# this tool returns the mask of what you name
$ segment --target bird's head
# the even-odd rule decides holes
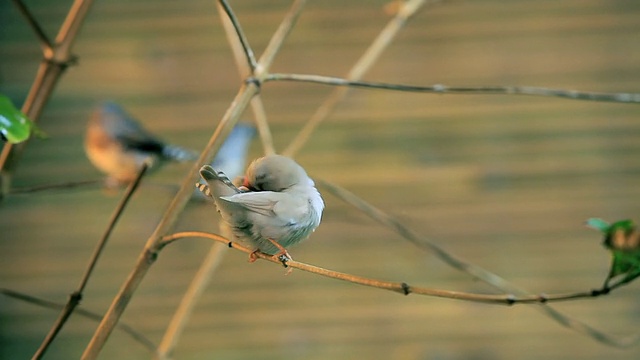
[[[264,157],[254,160],[247,169],[243,185],[249,189],[255,191],[282,191],[296,185],[304,185],[313,186],[313,182],[307,175],[303,168],[290,158],[280,155],[269,155]]]

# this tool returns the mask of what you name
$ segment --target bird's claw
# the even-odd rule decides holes
[[[255,250],[249,254],[249,263],[253,263],[259,258],[258,253],[262,253],[261,252],[260,250]]]
[[[292,271],[293,269],[287,265],[287,262],[292,260],[292,258],[288,253],[286,250],[273,256],[274,259],[282,263],[283,267],[287,269],[285,273],[285,275],[289,275]]]

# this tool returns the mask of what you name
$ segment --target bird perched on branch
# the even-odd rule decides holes
[[[93,112],[88,124],[85,140],[85,151],[89,159],[96,168],[108,175],[107,184],[114,185],[131,182],[135,179],[143,164],[148,161],[152,167],[167,161],[176,161],[181,162],[195,160],[198,155],[193,151],[165,143],[149,132],[119,105],[113,102],[105,102]]]
[[[286,248],[307,238],[320,224],[324,203],[312,179],[308,177],[304,169],[293,160],[282,155],[269,155],[253,161],[247,169],[241,186],[238,187],[230,181],[224,173],[214,170],[211,166],[205,165],[200,170],[200,174],[207,184],[195,184],[204,194],[213,198],[224,223],[229,226],[234,237],[254,250],[250,258],[251,263],[256,260],[256,251],[271,255],[284,263],[291,258]]]

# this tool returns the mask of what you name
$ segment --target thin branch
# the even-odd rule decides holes
[[[133,182],[129,184],[121,200],[114,211],[110,219],[106,229],[95,250],[78,288],[77,292],[81,294],[84,290],[102,252],[116,224],[133,195],[137,189],[150,164],[145,162],[142,166]]]
[[[64,189],[72,189],[81,187],[97,185],[101,185],[104,183],[103,179],[94,179],[90,180],[84,180],[61,183],[53,184],[49,184],[39,185],[28,187],[22,187],[12,188],[9,192],[9,194],[29,194],[42,191]]]
[[[397,13],[389,22],[354,65],[349,72],[347,76],[347,80],[360,80],[365,73],[372,67],[382,54],[385,49],[390,45],[395,37],[413,15],[425,4],[425,0],[411,0],[403,2]],[[282,154],[293,158],[295,155],[308,140],[313,132],[319,125],[334,109],[339,102],[346,96],[350,89],[347,87],[337,87],[332,92],[318,108],[289,145]],[[432,0],[428,3],[435,3],[443,0]]]
[[[180,336],[184,330],[197,301],[208,285],[213,274],[223,259],[226,249],[224,245],[220,243],[214,243],[211,248],[205,259],[201,265],[197,273],[183,297],[178,308],[173,316],[157,349],[158,359],[168,359],[171,355],[177,343]]]
[[[520,295],[528,294],[526,291],[513,285],[498,275],[478,266],[466,262],[458,258],[401,223],[396,219],[373,206],[349,191],[331,183],[315,178],[316,183],[340,199],[360,210],[374,220],[392,229],[404,238],[421,248],[430,251],[447,264],[503,291]],[[620,339],[607,334],[577,320],[568,317],[549,306],[539,306],[538,308],[561,325],[586,335],[604,344],[617,347],[628,347],[640,342],[640,334],[633,335]],[[574,294],[579,298],[586,297],[587,293],[593,296],[605,295],[607,291],[594,290],[587,292]],[[541,301],[540,305],[544,305]]]
[[[253,73],[257,66],[257,62],[253,51],[248,42],[248,40],[235,14],[229,5],[226,0],[219,0],[218,4],[223,10],[226,14],[228,19],[232,24],[245,56],[246,61],[251,73]]]
[[[268,73],[276,55],[295,25],[306,3],[306,0],[295,0],[285,17],[271,39],[264,51],[258,62],[258,66],[254,69],[253,76],[257,79],[259,83],[262,83],[269,74]]]
[[[13,0],[14,3],[19,10],[25,18],[27,22],[32,29],[35,33],[39,41],[42,48],[45,53],[52,51],[53,45],[51,41],[33,15],[25,5],[22,0]]]
[[[263,150],[265,155],[271,155],[276,153],[275,148],[271,131],[268,122],[265,108],[260,94],[257,94],[251,101],[251,106],[259,136],[261,140],[263,146]]]
[[[403,282],[393,282],[367,278],[355,275],[339,272],[292,260],[288,260],[285,266],[290,268],[297,269],[327,277],[357,284],[395,292],[405,295],[413,294],[485,303],[504,305],[543,303],[596,297],[605,294],[594,291],[546,295],[531,295],[517,296],[510,294],[500,295],[478,294],[413,286]],[[188,231],[168,235],[162,238],[162,246],[168,245],[179,239],[197,237],[210,239],[222,243],[231,248],[250,254],[255,251],[216,234],[194,231]],[[282,265],[281,260],[269,254],[258,252],[254,254],[259,258],[273,263]]]
[[[13,290],[4,288],[0,288],[0,293],[8,297],[23,301],[40,307],[56,310],[61,310],[67,305],[55,302],[36,297]],[[139,343],[152,353],[156,353],[156,346],[152,341],[129,325],[125,323],[119,323],[117,327],[120,330],[126,333],[135,341]],[[74,311],[78,315],[97,322],[101,320],[102,316],[94,312],[79,307]]]
[[[241,78],[246,79],[250,77],[254,70],[248,65],[246,51],[243,51],[243,44],[237,33],[241,33],[241,29],[237,29],[227,16],[219,11],[221,19],[227,39],[231,47],[238,70]],[[257,128],[265,154],[271,154],[275,153],[272,135],[269,127],[265,109],[259,93],[251,101],[251,106]],[[223,7],[219,2],[217,7]]]
[[[624,103],[640,103],[640,93],[618,93],[584,92],[579,91],[526,86],[490,86],[468,87],[452,87],[438,84],[431,86],[419,86],[376,82],[356,81],[352,81],[343,78],[304,74],[284,74],[274,73],[268,75],[264,81],[286,81],[312,83],[337,86],[346,86],[360,88],[382,89],[406,92],[447,94],[487,95],[492,94],[505,94],[556,97],[579,100]]]
[[[34,355],[31,359],[41,359],[49,347],[82,299],[84,290],[103,250],[117,222],[137,188],[149,165],[145,163],[139,171],[134,181],[130,183],[125,193],[113,213],[110,219],[106,229],[96,247],[78,287],[70,296],[62,312],[55,323]]]

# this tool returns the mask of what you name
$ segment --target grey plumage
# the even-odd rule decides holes
[[[292,245],[307,238],[320,224],[324,203],[313,182],[307,175],[303,168],[290,158],[278,155],[271,155],[256,160],[247,168],[243,186],[237,187],[222,173],[215,170],[210,166],[206,165],[201,168],[200,174],[209,186],[200,188],[213,198],[225,224],[229,226],[235,238],[254,249],[269,254],[282,254],[282,249]],[[277,242],[281,247],[274,245],[272,241]]]

